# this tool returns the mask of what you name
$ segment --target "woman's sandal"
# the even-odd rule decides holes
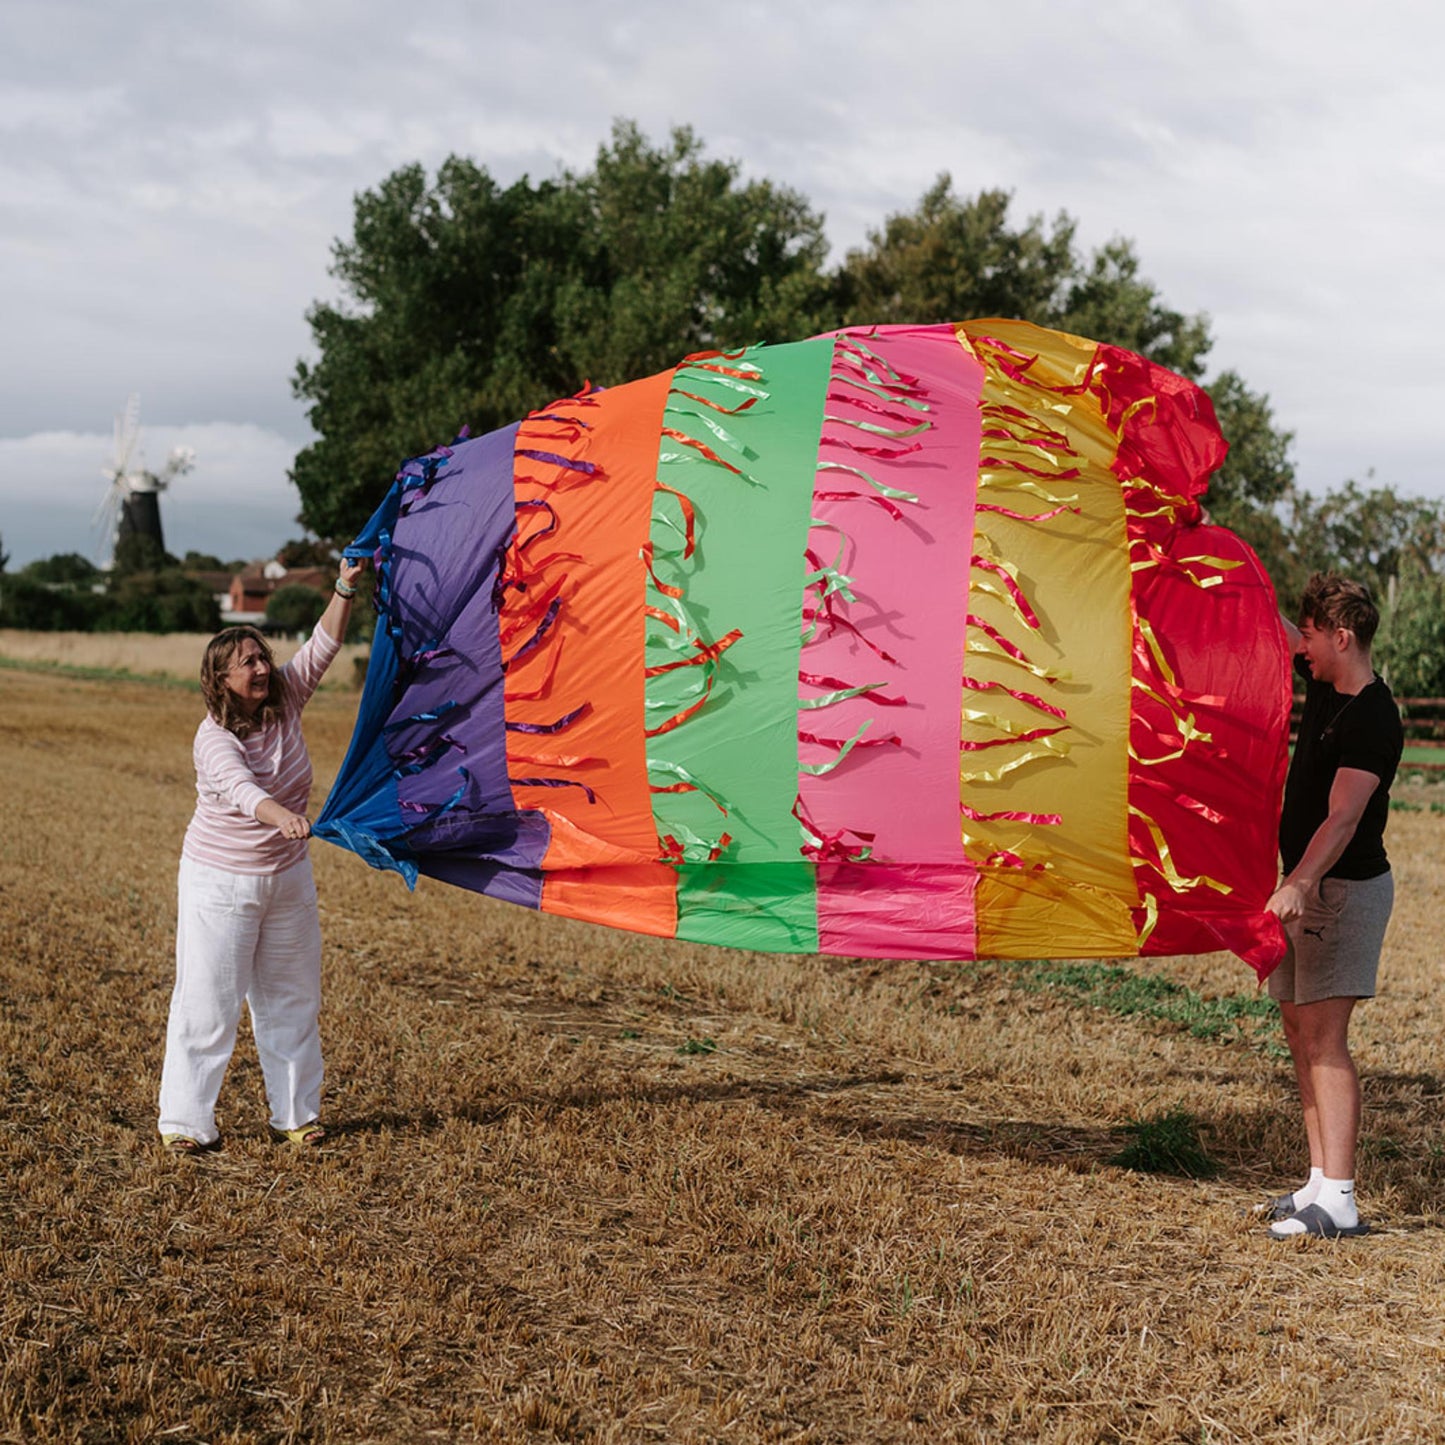
[[[197,1156],[210,1151],[216,1146],[204,1144],[192,1137],[177,1133],[168,1133],[161,1136],[163,1146],[167,1151],[184,1156]]]
[[[273,1133],[279,1142],[285,1141],[301,1147],[319,1147],[327,1138],[327,1132],[318,1119],[293,1129],[273,1129]]]

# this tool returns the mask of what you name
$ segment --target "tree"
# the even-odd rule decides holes
[[[659,370],[698,348],[802,335],[827,324],[833,314],[821,221],[797,194],[767,182],[741,182],[736,164],[706,159],[691,130],[675,129],[667,146],[654,148],[631,123],[619,122],[589,173],[502,187],[476,163],[452,156],[429,185],[421,165],[405,166],[356,199],[352,239],[334,246],[332,272],[343,289],[342,304],[316,304],[308,317],[320,359],[299,364],[292,382],[320,439],[299,454],[291,476],[302,497],[302,522],[319,536],[345,541],[358,530],[384,493],[400,458],[429,450],[467,423],[477,433],[505,424],[590,380],[611,384]]]
[[[307,633],[314,627],[327,606],[327,596],[314,588],[298,584],[290,584],[278,588],[267,601],[266,616],[268,625],[278,630],[290,633]]]
[[[180,562],[180,566],[186,571],[207,571],[218,572],[231,570],[228,565],[215,555],[202,553],[194,550],[188,550]]]
[[[90,630],[105,607],[104,599],[95,595],[95,582],[102,574],[87,558],[74,552],[33,560],[8,579],[0,612],[0,624],[26,630]]]
[[[1381,629],[1374,650],[1376,661],[1397,696],[1438,698],[1445,697],[1445,577],[1416,574],[1387,586]]]
[[[1085,260],[1075,247],[1076,222],[1062,211],[1046,230],[1042,216],[1031,216],[1020,228],[1009,224],[1010,193],[995,188],[964,200],[954,194],[951,177],[945,172],[922,198],[916,211],[889,216],[881,230],[870,234],[867,245],[848,254],[839,277],[839,291],[848,324],[895,322],[932,323],[990,316],[1017,318],[1069,331],[1135,351],[1196,380],[1210,344],[1207,321],[1203,316],[1187,317],[1163,304],[1152,284],[1141,278],[1132,242],[1116,237]]]
[[[30,631],[90,631],[106,607],[106,600],[88,592],[45,584],[23,573],[8,575],[0,599],[0,626]]]
[[[176,559],[167,554],[159,541],[148,533],[132,532],[118,540],[115,546],[112,563],[112,575],[119,576],[142,573],[152,573],[177,567]]]
[[[51,585],[90,585],[101,577],[101,572],[90,560],[81,554],[71,552],[53,555],[27,564],[20,575],[40,583]]]
[[[805,336],[845,323],[938,322],[993,315],[1018,317],[1137,351],[1192,379],[1203,381],[1211,339],[1207,317],[1171,308],[1143,275],[1132,241],[1116,237],[1087,255],[1076,244],[1077,223],[1067,213],[1012,222],[1010,193],[994,189],[961,199],[944,173],[912,211],[892,215],[830,274],[821,222],[800,195],[765,181],[742,182],[736,164],[706,158],[694,133],[682,128],[656,148],[630,122],[618,122],[589,172],[502,187],[476,163],[452,156],[430,181],[420,165],[405,166],[356,199],[352,238],[335,243],[333,270],[344,300],[312,307],[309,318],[320,359],[299,364],[292,383],[319,437],[294,463],[304,525],[323,538],[347,541],[373,511],[401,459],[433,448],[465,422],[478,434],[515,420],[585,381],[616,383],[663,369],[694,349]],[[1277,427],[1267,399],[1228,370],[1206,382],[1231,453],[1208,496],[1212,513],[1251,541],[1283,591],[1294,585],[1298,565],[1289,512],[1296,498],[1289,433]]]
[[[173,566],[155,571],[137,572],[114,576],[107,607],[96,619],[95,628],[105,631],[190,632],[216,632],[220,626],[219,608],[209,590]]]
[[[1140,265],[1131,240],[1117,237],[1096,250],[1087,264],[1077,262],[1070,273],[1060,312],[1045,324],[1136,352],[1196,382],[1203,377],[1204,359],[1213,344],[1206,315],[1187,315],[1165,305],[1154,286],[1140,275]]]
[[[1445,502],[1402,496],[1388,486],[1363,487],[1353,480],[1318,497],[1294,488],[1281,508],[1279,525],[1289,550],[1274,579],[1285,610],[1290,611],[1312,572],[1335,571],[1368,585],[1383,615],[1375,651],[1377,662],[1399,696],[1445,696],[1445,519]]]
[[[1293,495],[1289,530],[1302,563],[1309,571],[1334,570],[1363,581],[1380,600],[1385,596],[1393,578],[1403,582],[1437,574],[1445,562],[1445,503],[1399,495],[1390,487],[1363,488],[1353,480],[1317,499],[1301,492]]]
[[[1286,519],[1297,497],[1294,467],[1289,454],[1294,434],[1277,428],[1267,396],[1251,391],[1234,371],[1225,371],[1207,385],[1221,430],[1230,445],[1224,466],[1211,477],[1206,501],[1212,520],[1235,531],[1254,548],[1282,599],[1298,595],[1303,582],[1300,559]]]
[[[315,539],[302,538],[289,540],[276,552],[276,560],[288,570],[312,567],[330,568],[334,566],[336,554],[333,546]]]
[[[848,253],[838,285],[849,322],[883,321],[937,322],[995,315],[1024,319],[1134,351],[1199,382],[1212,341],[1206,316],[1185,314],[1165,304],[1153,284],[1143,278],[1132,241],[1116,237],[1085,258],[1075,245],[1076,221],[1061,211],[1048,226],[1037,214],[1018,227],[1009,221],[1010,193],[988,189],[967,200],[955,195],[949,175],[943,174],[911,213],[892,215],[863,248]],[[1255,547],[1272,577],[1289,567],[1292,547],[1277,507],[1293,495],[1294,475],[1288,452],[1293,436],[1276,428],[1267,397],[1250,391],[1238,374],[1228,370],[1206,384],[1230,450],[1226,464],[1211,481],[1208,503],[1213,519],[1241,533]]]

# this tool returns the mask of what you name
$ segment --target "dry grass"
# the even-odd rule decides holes
[[[94,670],[193,683],[198,675],[201,657],[210,634],[39,632],[0,628],[0,659],[27,664],[53,664],[64,670]],[[347,645],[330,670],[323,686],[330,689],[355,687],[358,680],[357,663],[370,651],[366,645]],[[279,662],[288,661],[300,645],[293,640],[278,639],[271,644]]]
[[[1363,1009],[1358,1035],[1368,1103],[1361,1198],[1378,1231],[1366,1241],[1272,1245],[1243,1211],[1301,1165],[1287,1067],[1258,1044],[1203,1042],[1186,1031],[1024,990],[1010,968],[778,958],[667,944],[539,916],[424,882],[416,894],[325,844],[315,848],[325,930],[329,1148],[310,1156],[269,1144],[254,1050],[243,1037],[221,1102],[225,1150],[198,1162],[164,1156],[154,1142],[154,1105],[170,980],[176,855],[190,806],[195,699],[181,688],[0,671],[0,1001],[0,1440],[112,1441],[1426,1441],[1445,1433],[1440,1039],[1445,1025],[1437,968],[1442,817],[1426,808],[1391,821],[1401,887],[1381,999]],[[1176,1109],[1192,1113],[1221,1172],[1208,1182],[1132,1173],[1110,1165],[1131,1121]],[[355,701],[335,692],[313,702],[307,728],[323,789],[341,758]],[[1247,990],[1247,969],[1219,957],[1158,962],[1149,968],[1209,994]]]

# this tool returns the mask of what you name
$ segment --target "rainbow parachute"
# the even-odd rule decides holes
[[[1250,549],[1226,530],[1202,523],[1198,498],[1226,453],[1207,397],[1192,384],[1130,353],[1013,321],[855,329],[791,344],[693,356],[662,375],[562,399],[518,424],[411,459],[349,555],[375,557],[380,615],[354,739],[315,832],[414,882],[419,873],[533,908],[660,936],[753,949],[919,958],[1130,956],[1232,949],[1265,974],[1284,948],[1276,920],[1261,910],[1276,880],[1275,826],[1287,751],[1290,668],[1271,586]]]

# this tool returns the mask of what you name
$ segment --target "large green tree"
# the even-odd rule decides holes
[[[960,198],[944,174],[911,211],[894,215],[830,272],[821,220],[798,194],[765,181],[743,181],[734,163],[707,158],[693,132],[681,128],[656,147],[631,123],[619,122],[589,171],[503,187],[473,161],[453,157],[430,182],[420,165],[406,166],[357,198],[352,238],[335,244],[333,270],[343,296],[309,313],[319,359],[299,365],[293,382],[319,438],[298,456],[293,472],[306,526],[322,538],[343,542],[366,520],[403,457],[431,449],[463,425],[486,432],[592,380],[612,384],[666,368],[691,350],[803,336],[844,323],[933,322],[991,315],[1019,317],[1135,350],[1207,386],[1232,452],[1210,491],[1213,514],[1255,543],[1273,576],[1291,559],[1285,505],[1294,494],[1289,435],[1276,426],[1267,400],[1231,371],[1204,379],[1210,336],[1207,318],[1172,309],[1144,276],[1132,242],[1117,238],[1086,254],[1069,215],[1011,220],[1009,193],[995,189]]]
[[[1414,573],[1392,583],[1386,588],[1383,625],[1374,649],[1375,659],[1398,697],[1439,699],[1445,696],[1445,579],[1438,575]]]
[[[292,475],[302,497],[302,521],[318,535],[344,541],[365,521],[403,457],[431,449],[466,423],[477,433],[502,425],[589,380],[613,384],[662,369],[694,349],[806,334],[831,318],[822,223],[799,195],[765,181],[741,181],[735,163],[707,159],[691,130],[675,130],[666,146],[654,147],[630,123],[618,123],[590,172],[503,187],[473,161],[452,157],[430,185],[420,165],[405,166],[356,199],[353,237],[335,245],[333,271],[344,293],[339,304],[317,304],[308,315],[320,359],[298,365],[293,384],[320,439],[298,456]]]
[[[1132,241],[1116,237],[1087,255],[1076,245],[1077,222],[1063,211],[1049,223],[1036,214],[1017,224],[1010,218],[1011,194],[995,189],[960,198],[944,173],[911,212],[893,215],[844,261],[838,290],[848,322],[935,322],[987,316],[1019,318],[1133,350],[1193,380],[1204,382],[1231,450],[1225,465],[1212,481],[1208,501],[1214,519],[1237,530],[1256,547],[1272,576],[1290,557],[1290,542],[1278,508],[1294,494],[1294,472],[1288,455],[1292,436],[1276,427],[1267,396],[1251,391],[1238,374],[1228,370],[1205,382],[1205,360],[1212,344],[1207,317],[1170,308],[1143,274]]]
[[[1445,504],[1430,499],[1402,496],[1389,486],[1365,486],[1349,481],[1317,498],[1301,491],[1292,495],[1288,527],[1302,569],[1339,571],[1366,584],[1383,600],[1393,587],[1439,573],[1445,564]]]
[[[1185,315],[1166,306],[1151,283],[1141,277],[1131,241],[1117,238],[1085,257],[1075,243],[1077,223],[1062,211],[1048,226],[1037,214],[1018,226],[1010,222],[1010,193],[988,189],[969,199],[955,195],[950,176],[943,174],[912,212],[893,215],[844,261],[839,289],[848,324],[879,322],[929,323],[992,316],[1017,318],[1069,331],[1136,351],[1196,380],[1210,343],[1206,318]]]
[[[1445,696],[1445,502],[1401,495],[1391,487],[1347,482],[1318,496],[1291,486],[1269,514],[1277,532],[1278,553],[1270,567],[1282,608],[1291,615],[1311,573],[1333,571],[1368,585],[1382,612],[1382,626],[1374,648],[1376,661],[1399,696]],[[1266,548],[1259,548],[1267,565],[1272,560]]]

